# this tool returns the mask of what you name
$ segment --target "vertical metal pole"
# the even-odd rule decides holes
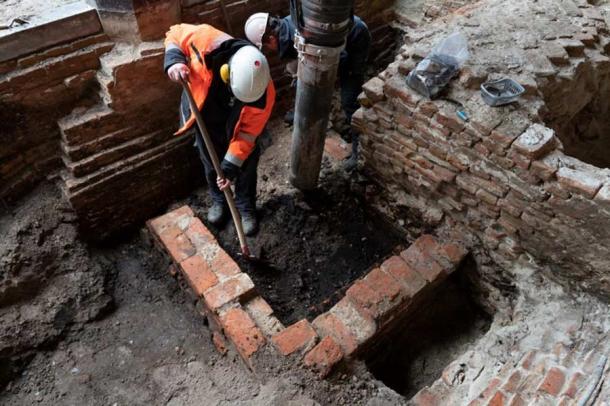
[[[304,44],[303,38],[297,35],[297,47],[299,51],[298,80],[297,86],[294,125],[291,153],[291,159],[290,182],[296,187],[302,190],[312,190],[317,186],[335,82],[340,53],[343,47],[331,48]]]
[[[290,182],[296,187],[302,190],[314,190],[317,186],[333,93],[340,56],[345,44],[345,40],[350,28],[353,0],[291,0],[291,14],[297,30],[295,37],[295,46],[298,52],[298,80],[296,96],[294,125],[291,152]]]

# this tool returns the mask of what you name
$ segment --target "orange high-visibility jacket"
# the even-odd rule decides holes
[[[189,86],[198,108],[201,110],[208,95],[208,90],[212,82],[213,72],[205,66],[205,60],[200,60],[193,48],[199,51],[201,57],[219,47],[221,43],[233,37],[207,24],[198,25],[180,24],[172,26],[166,35],[165,44],[166,51],[177,47],[186,56],[190,71]],[[262,109],[247,105],[243,106],[233,132],[229,147],[224,159],[240,168],[255,147],[256,138],[262,133],[272,111],[275,100],[275,88],[271,79],[266,92],[266,101],[264,109]],[[192,126],[195,121],[195,117],[192,113],[176,134],[182,134]]]

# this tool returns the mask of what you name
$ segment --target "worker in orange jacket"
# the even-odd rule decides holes
[[[221,179],[215,172],[200,132],[195,126],[195,143],[202,161],[213,204],[208,211],[208,221],[220,227],[228,217],[228,210],[223,191],[235,183],[236,204],[241,214],[245,233],[249,235],[256,233],[258,226],[255,212],[257,169],[260,153],[256,138],[264,131],[275,101],[275,89],[270,77],[268,62],[262,53],[248,41],[237,39],[207,24],[199,25],[180,24],[172,26],[166,35],[164,68],[171,81],[186,81],[200,110],[217,153],[222,159],[221,166],[226,179]],[[181,127],[176,134],[181,134],[192,128],[196,118],[191,112],[186,94],[183,93],[180,108]]]

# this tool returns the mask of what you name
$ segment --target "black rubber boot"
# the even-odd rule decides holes
[[[291,110],[287,112],[284,117],[284,122],[289,125],[293,125],[294,121],[294,117],[295,113],[294,110]]]
[[[207,218],[209,222],[215,226],[219,226],[223,225],[224,221],[226,220],[227,214],[227,208],[224,204],[220,203],[214,202],[208,211]]]
[[[255,214],[246,213],[248,214],[242,214],[242,224],[244,232],[246,236],[250,236],[255,235],[258,231],[258,222]]]
[[[360,136],[352,133],[352,151],[350,156],[344,163],[344,168],[346,172],[351,172],[357,168],[358,160],[359,137]]]

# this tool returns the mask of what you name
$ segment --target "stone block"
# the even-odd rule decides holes
[[[551,151],[557,147],[558,143],[553,130],[540,124],[534,124],[521,134],[513,144],[513,147],[522,154],[531,159],[538,159]]]

